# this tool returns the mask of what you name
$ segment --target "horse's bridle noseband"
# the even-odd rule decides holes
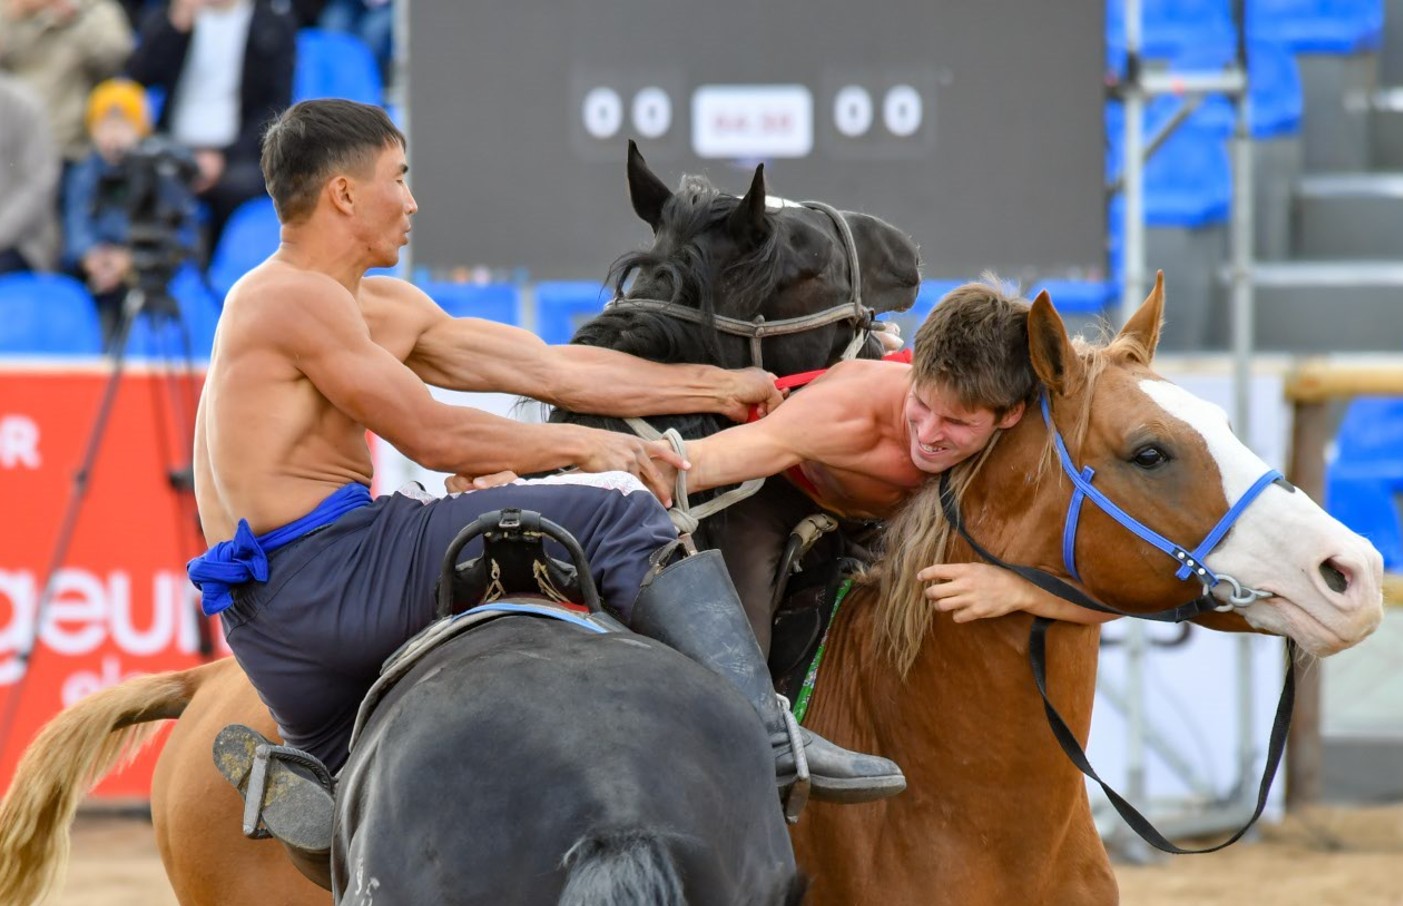
[[[1175,575],[1180,580],[1199,579],[1207,594],[1221,583],[1227,583],[1232,589],[1225,602],[1213,609],[1223,612],[1250,605],[1259,599],[1270,597],[1271,593],[1245,586],[1231,575],[1216,573],[1202,561],[1213,550],[1251,503],[1270,485],[1285,478],[1278,470],[1270,469],[1260,476],[1230,508],[1197,547],[1190,549],[1172,542],[1131,516],[1091,484],[1095,471],[1089,466],[1078,471],[1051,417],[1048,397],[1045,391],[1040,397],[1042,415],[1054,443],[1062,470],[1073,484],[1074,490],[1066,517],[1063,536],[1063,564],[1074,579],[1081,580],[1075,562],[1075,542],[1082,502],[1088,499],[1103,512],[1135,535],[1176,560],[1180,565]]]
[[[854,337],[840,357],[845,360],[853,358],[871,336],[875,312],[863,304],[859,258],[851,229],[840,212],[824,202],[806,201],[801,206],[820,211],[827,215],[834,223],[847,260],[850,288],[848,299],[838,305],[813,314],[771,321],[758,314],[750,321],[719,315],[708,316],[699,310],[671,300],[617,297],[606,303],[605,309],[629,309],[655,312],[693,323],[713,326],[721,332],[750,339],[752,365],[763,368],[762,342],[764,338],[802,332],[842,321],[852,321],[855,326]]]

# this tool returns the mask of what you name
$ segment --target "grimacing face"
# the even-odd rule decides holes
[[[988,443],[996,430],[1011,427],[1021,418],[1024,407],[1019,403],[998,419],[992,409],[983,407],[966,409],[950,389],[937,384],[925,385],[913,384],[906,397],[904,412],[908,430],[910,459],[917,469],[930,474],[939,474],[981,451]]]

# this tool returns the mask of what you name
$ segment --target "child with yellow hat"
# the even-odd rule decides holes
[[[110,339],[115,328],[132,262],[129,244],[130,221],[123,206],[103,203],[99,196],[103,183],[119,183],[123,177],[123,163],[130,150],[151,132],[152,120],[145,89],[129,79],[113,78],[98,84],[89,95],[85,120],[93,151],[69,170],[64,193],[64,262],[67,269],[86,282],[96,301],[106,337]]]

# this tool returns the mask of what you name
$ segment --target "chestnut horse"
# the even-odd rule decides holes
[[[942,517],[938,483],[929,483],[888,526],[888,553],[873,581],[848,595],[832,630],[807,724],[837,743],[896,759],[909,779],[905,794],[879,803],[836,809],[815,803],[792,833],[800,863],[812,875],[812,902],[819,904],[1112,904],[1118,901],[1117,883],[1093,821],[1083,777],[1056,745],[1027,664],[1031,615],[1021,614],[957,625],[925,603],[913,575],[929,562],[978,560]],[[1071,340],[1045,293],[1035,300],[1029,318],[1031,357],[1076,470],[1094,468],[1094,487],[1161,537],[1196,546],[1269,470],[1233,436],[1223,412],[1157,376],[1151,368],[1163,304],[1162,275],[1150,297],[1111,344],[1092,349]],[[1311,654],[1323,656],[1357,644],[1382,620],[1381,557],[1371,545],[1282,481],[1266,485],[1202,562],[1211,572],[1267,594],[1236,612],[1254,629],[1290,637]],[[1064,527],[1073,493],[1042,417],[1032,410],[977,461],[961,468],[963,521],[970,537],[1001,559],[1066,577]],[[1100,602],[1137,614],[1163,610],[1197,598],[1204,588],[1175,578],[1180,563],[1134,535],[1087,500],[1074,524],[1074,561],[1082,586]],[[1084,747],[1094,699],[1099,634],[1095,627],[1056,623],[1046,635],[1049,694]]]
[[[215,768],[210,754],[214,737],[224,725],[239,722],[277,739],[276,726],[236,663],[229,659],[186,671],[133,679],[84,699],[55,718],[26,751],[0,812],[0,903],[32,903],[54,882],[67,852],[67,830],[82,793],[117,764],[124,750],[144,743],[154,720],[179,717],[157,763],[151,790],[152,819],[167,875],[182,906],[241,906],[327,904],[331,895],[302,877],[275,841],[245,839],[241,834],[242,800]],[[616,342],[643,335],[681,350],[697,346],[741,366],[763,345],[764,366],[783,372],[823,367],[845,352],[876,357],[881,344],[867,332],[870,314],[909,308],[919,283],[917,249],[907,236],[871,215],[837,211],[823,204],[770,206],[759,166],[744,198],[723,194],[699,178],[688,178],[675,198],[630,143],[627,175],[634,210],[655,229],[653,249],[624,256],[615,270],[619,283],[642,261],[674,278],[674,295],[686,294],[709,324],[764,321],[768,334],[707,341],[695,322],[659,332],[666,320],[647,310],[614,308],[609,323],[620,326]]]

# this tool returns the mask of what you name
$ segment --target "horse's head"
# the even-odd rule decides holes
[[[623,300],[580,331],[576,341],[609,346],[657,360],[705,362],[730,367],[759,364],[782,375],[831,365],[867,326],[868,309],[877,313],[908,308],[913,303],[919,280],[918,251],[909,237],[874,216],[840,211],[819,203],[796,204],[767,197],[763,165],[757,166],[748,192],[741,198],[720,192],[702,177],[687,177],[674,193],[652,172],[635,146],[629,143],[628,180],[633,209],[654,231],[652,247],[620,257],[611,269],[610,280]],[[869,357],[880,352],[877,342],[869,338],[858,347]]]
[[[1256,628],[1294,638],[1313,654],[1329,654],[1359,642],[1377,627],[1382,617],[1382,558],[1372,546],[1286,482],[1233,435],[1224,411],[1158,376],[1151,368],[1163,310],[1162,273],[1151,295],[1114,340],[1105,347],[1089,348],[1073,343],[1045,293],[1034,302],[1029,317],[1030,347],[1035,370],[1046,388],[1052,420],[1065,440],[1066,455],[1050,453],[1059,480],[1041,482],[1035,500],[1048,522],[1065,528],[1041,554],[1080,579],[1095,597],[1120,609],[1144,613],[1195,598],[1210,584],[1209,593]],[[1033,410],[1028,416],[1040,429],[1043,419]]]

